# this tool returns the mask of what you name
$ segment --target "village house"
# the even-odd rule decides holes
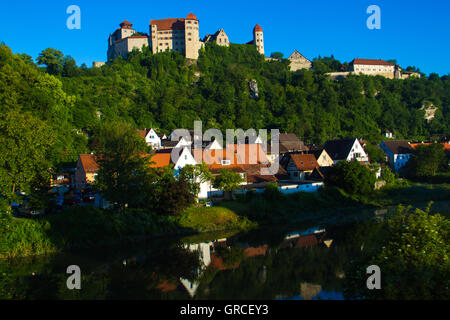
[[[313,172],[317,171],[320,176],[319,165],[315,157],[313,154],[289,154],[283,159],[285,163],[284,167],[292,180],[301,180],[301,181],[309,179]]]
[[[93,154],[80,154],[77,164],[75,174],[75,188],[82,191],[85,187],[94,183],[96,179],[98,173],[99,167],[98,162],[98,157]]]
[[[197,163],[194,158],[188,146],[183,146],[183,147],[171,149],[163,150],[158,150],[152,153],[151,162],[151,167],[156,168],[160,168],[169,166],[173,165],[173,169],[177,172],[183,168],[187,165],[196,165]],[[177,156],[173,156],[174,153]]]
[[[334,165],[334,161],[323,147],[310,146],[309,149],[308,153],[314,155],[317,161],[317,162],[321,168],[327,167],[331,167]]]
[[[338,163],[340,161],[351,161],[355,160],[362,163],[367,164],[369,163],[369,159],[367,154],[360,143],[358,139],[354,138],[349,139],[331,140],[326,142],[324,145],[325,150],[333,160],[334,164]]]
[[[161,147],[161,139],[154,129],[149,129],[151,130],[144,129],[146,130],[138,130],[140,136],[144,139],[147,144],[148,145],[152,147],[152,149],[160,149]]]
[[[383,141],[380,145],[380,147],[389,159],[389,163],[392,169],[397,172],[407,164],[411,156],[413,149],[407,141],[399,140],[389,140]]]

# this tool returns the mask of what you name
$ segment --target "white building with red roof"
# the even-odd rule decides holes
[[[357,74],[373,75],[380,75],[389,78],[393,79],[395,71],[395,65],[383,60],[367,59],[355,59],[350,63],[351,71]]]

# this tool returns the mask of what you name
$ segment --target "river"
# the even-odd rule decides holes
[[[369,213],[373,219],[339,224],[329,223],[316,224],[312,222],[303,226],[263,228],[243,233],[227,233],[205,234],[181,238],[161,238],[149,240],[138,247],[101,249],[65,254],[10,260],[0,260],[0,299],[88,300],[131,299],[147,300],[192,299],[275,300],[279,299],[308,300],[326,299],[339,300],[351,298],[346,285],[347,272],[351,262],[371,253],[380,241],[372,231],[377,219],[381,219],[388,210],[379,210]],[[68,290],[67,285],[67,268],[74,265],[81,269],[81,290]],[[368,276],[364,275],[358,280],[365,284]]]

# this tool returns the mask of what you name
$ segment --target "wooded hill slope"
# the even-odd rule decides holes
[[[374,142],[381,141],[383,130],[390,130],[399,138],[423,140],[432,136],[450,133],[450,77],[433,74],[421,79],[392,80],[379,77],[353,76],[337,82],[329,81],[323,72],[302,70],[291,73],[288,60],[267,62],[251,45],[232,45],[228,48],[209,44],[201,53],[197,63],[188,62],[180,53],[172,52],[153,54],[147,49],[142,52],[132,52],[126,60],[120,58],[101,68],[78,67],[73,59],[54,49],[44,50],[38,60],[43,67],[37,66],[27,54],[13,54],[6,45],[0,45],[0,108],[2,115],[12,110],[30,113],[41,121],[57,136],[51,154],[53,163],[76,161],[78,153],[90,151],[90,139],[100,123],[112,120],[125,120],[142,129],[152,127],[168,133],[177,128],[193,128],[193,120],[202,120],[204,130],[208,128],[228,129],[235,128],[275,128],[296,134],[307,143],[321,143],[329,139],[344,137],[359,137]],[[434,120],[427,122],[422,107],[431,104],[437,108]],[[256,79],[257,91],[249,85]]]

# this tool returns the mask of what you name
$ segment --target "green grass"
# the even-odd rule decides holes
[[[240,217],[232,210],[222,207],[201,207],[197,208],[191,208],[186,210],[178,220],[179,225],[184,228],[192,229],[201,232],[207,232],[227,230],[246,230],[257,226],[256,224],[251,222],[245,217]]]
[[[0,220],[0,258],[7,258],[46,254],[51,253],[138,243],[144,239],[149,237],[171,235],[196,234],[206,232],[233,230],[246,230],[257,226],[244,217],[240,217],[230,210],[222,208],[192,208],[187,210],[179,217],[160,216],[140,210],[108,211],[87,207],[80,208],[76,207],[67,210],[61,214],[46,217],[38,220],[30,219],[18,219],[3,215]]]

